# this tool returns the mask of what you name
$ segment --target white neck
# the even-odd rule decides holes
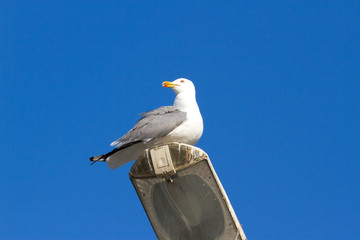
[[[186,112],[195,111],[199,111],[195,96],[195,93],[183,92],[177,94],[173,104],[178,110]]]

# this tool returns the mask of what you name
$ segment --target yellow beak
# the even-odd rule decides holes
[[[175,83],[165,81],[165,82],[162,83],[163,87],[172,88],[176,86],[180,86],[177,84],[173,84]]]

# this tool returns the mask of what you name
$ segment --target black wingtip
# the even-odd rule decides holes
[[[89,165],[92,165],[97,162],[101,162],[105,161],[104,155],[100,155],[98,156],[90,157],[89,160],[93,162]]]
[[[94,161],[94,157],[90,157],[89,160],[93,162],[89,165],[93,165],[96,161]]]

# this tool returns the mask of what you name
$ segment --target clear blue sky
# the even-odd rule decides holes
[[[197,88],[197,98],[204,119],[205,129],[202,138],[197,145],[208,153],[219,176],[248,238],[253,240],[360,239],[360,176],[360,3],[355,1],[108,1],[14,1],[2,0],[0,4],[0,157],[0,239],[156,239],[155,235],[128,177],[131,163],[112,171],[104,164],[89,165],[88,157],[110,151],[109,143],[126,133],[137,120],[137,114],[164,105],[172,105],[174,93],[160,84],[181,77],[191,78]]]

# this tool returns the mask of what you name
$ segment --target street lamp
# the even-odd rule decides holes
[[[199,148],[185,144],[179,143],[170,143],[145,150],[138,158],[131,168],[129,175],[158,239],[185,240],[210,240],[214,239],[221,240],[246,240],[246,237],[219,179],[216,174],[207,154]]]

